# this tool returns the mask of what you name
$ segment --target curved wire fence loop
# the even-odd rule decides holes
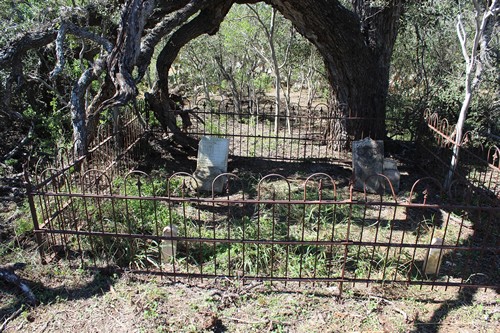
[[[216,176],[212,182],[211,189],[212,187],[212,193],[211,197],[214,198],[216,197],[216,193],[215,188],[219,182],[223,182],[221,194],[229,197],[232,193],[237,191],[241,191],[242,199],[245,200],[245,194],[243,182],[236,174],[232,173],[223,173]],[[233,183],[237,182],[239,186],[231,186],[231,184],[235,184]]]
[[[167,181],[167,196],[171,198],[175,194],[179,195],[184,198],[190,193],[190,190],[194,190],[196,195],[194,196],[199,197],[199,191],[200,185],[197,179],[192,175],[186,172],[176,172],[169,177]],[[174,192],[173,189],[177,189],[177,192]]]
[[[103,171],[96,169],[91,169],[84,172],[81,177],[81,190],[83,194],[91,193],[99,195],[102,194],[113,194],[113,188],[111,180],[107,174]]]
[[[286,200],[291,200],[291,185],[289,180],[285,177],[279,174],[270,174],[261,178],[257,185],[257,198],[260,199],[268,198],[270,194],[272,199],[276,199],[276,192],[280,193],[279,188],[282,182],[286,184],[285,188],[285,192],[284,196]],[[281,182],[277,184],[272,184],[267,188],[266,183],[273,179],[279,179]]]
[[[500,148],[499,148],[495,145],[489,147],[486,160],[494,167],[500,170]]]
[[[320,200],[329,199],[333,200],[337,200],[337,186],[335,181],[332,176],[325,173],[314,173],[306,178],[303,185],[303,200],[312,200],[309,190],[308,192],[308,185],[314,181],[319,182],[316,186],[317,197],[316,199]],[[332,193],[330,198],[324,196],[324,190],[329,188],[323,181],[325,179],[331,184],[332,188]]]
[[[125,174],[123,184],[119,187],[123,186],[125,196],[130,195],[136,195],[140,197],[145,196],[156,196],[156,191],[155,186],[152,179],[150,175],[142,171],[136,170],[132,170]],[[135,185],[133,186],[129,193],[128,189],[130,189],[131,185]],[[141,181],[142,178],[145,181]],[[149,193],[144,193],[147,192],[149,191]]]
[[[411,204],[419,203],[424,204],[431,203],[435,201],[443,198],[444,189],[441,183],[436,178],[430,177],[427,177],[416,180],[412,186],[409,194],[408,201]],[[425,187],[420,191],[422,192],[417,192],[417,188],[421,186]],[[421,202],[416,201],[418,198]],[[434,189],[436,191],[431,191]]]
[[[372,182],[369,181],[375,178],[378,185],[378,189],[376,189],[376,193],[379,197],[379,201],[383,201],[384,195],[389,188],[389,193],[392,197],[393,201],[397,203],[397,197],[392,183],[388,176],[381,174],[375,174],[371,175],[365,179],[363,187],[363,192],[365,201],[370,201],[368,198],[367,184]]]

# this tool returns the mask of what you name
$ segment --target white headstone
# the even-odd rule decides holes
[[[438,275],[444,250],[437,248],[431,248],[427,250],[427,254],[424,260],[423,268],[425,275]],[[434,237],[436,238],[432,238],[431,245],[443,245],[443,239],[438,237]]]
[[[220,178],[213,184],[214,179],[221,174],[227,172],[229,145],[229,140],[225,138],[222,138],[203,136],[199,143],[197,164],[197,168],[193,175],[193,177],[198,181],[199,190],[210,192],[212,191],[212,183],[214,191],[218,193],[222,192],[225,181],[225,179]]]
[[[177,246],[177,241],[175,240],[163,240],[161,244],[162,256],[162,262],[165,263],[170,262],[171,258],[175,258]],[[177,237],[178,233],[178,229],[176,225],[172,225],[170,226],[166,226],[163,230],[163,236],[166,237]]]
[[[399,192],[400,180],[400,173],[397,167],[397,163],[396,161],[392,159],[386,158],[383,163],[383,173],[390,181],[394,190],[395,195]],[[387,193],[391,193],[391,190],[389,184],[386,184],[385,188]]]

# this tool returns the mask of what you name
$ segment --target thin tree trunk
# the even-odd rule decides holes
[[[224,66],[222,62],[222,57],[220,56],[216,56],[215,58],[222,76],[229,82],[231,91],[235,105],[236,112],[241,115],[242,110],[240,93],[238,89],[236,80],[232,74],[232,73],[228,72]]]
[[[271,56],[273,68],[275,79],[275,124],[274,131],[276,136],[278,135],[279,125],[279,116],[281,109],[280,103],[281,101],[281,90],[280,92],[281,84],[281,79],[280,70],[277,58],[274,42],[275,21],[276,17],[276,9],[273,8],[269,30],[266,30],[267,37],[271,52]]]
[[[499,11],[497,0],[493,0],[490,5],[483,13],[482,17],[480,17],[482,9],[477,0],[473,0],[476,12],[475,13],[475,33],[471,50],[469,55],[467,48],[467,41],[465,29],[460,14],[457,19],[457,33],[460,43],[462,51],[466,64],[465,87],[465,94],[456,127],[456,136],[454,142],[452,157],[447,175],[445,179],[444,186],[445,190],[449,190],[458,165],[460,150],[463,139],[463,129],[467,114],[468,109],[471,101],[474,89],[479,85],[482,73],[482,57],[478,57],[479,45],[483,39],[484,33],[488,26],[490,18],[495,13]],[[482,52],[488,52],[483,49]],[[485,41],[487,45],[489,41]],[[492,38],[490,36],[485,38]]]

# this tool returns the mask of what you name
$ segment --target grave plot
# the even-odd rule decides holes
[[[79,162],[81,167],[48,168],[39,173],[39,181],[30,185],[29,194],[41,256],[46,261],[62,257],[84,267],[110,267],[177,278],[217,278],[223,276],[231,279],[332,284],[342,288],[361,284],[390,283],[453,287],[494,287],[500,279],[494,265],[487,265],[498,254],[498,231],[495,224],[499,219],[499,209],[486,201],[475,189],[456,184],[451,195],[445,192],[438,181],[430,178],[420,179],[396,168],[393,161],[384,159],[382,143],[366,139],[353,144],[353,162],[307,160],[293,161],[234,155],[235,137],[207,136],[201,139],[197,157],[167,162],[180,167],[175,170],[159,169],[148,173],[135,169],[123,173],[120,161],[131,161],[126,157],[110,162],[111,167],[99,168],[96,160]]]

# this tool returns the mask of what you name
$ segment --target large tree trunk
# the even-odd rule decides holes
[[[397,33],[399,18],[402,12],[402,0],[390,0],[385,7],[370,5],[371,1],[352,0],[354,12],[347,9],[336,0],[318,2],[313,0],[290,1],[276,0],[268,0],[269,3],[278,8],[283,15],[292,21],[298,31],[316,46],[323,57],[332,89],[332,104],[337,105],[344,117],[360,117],[366,119],[358,121],[346,121],[342,127],[351,140],[369,136],[376,139],[383,139],[386,133],[385,124],[385,111],[389,80],[390,59]],[[338,124],[331,124],[329,133],[333,135]]]

